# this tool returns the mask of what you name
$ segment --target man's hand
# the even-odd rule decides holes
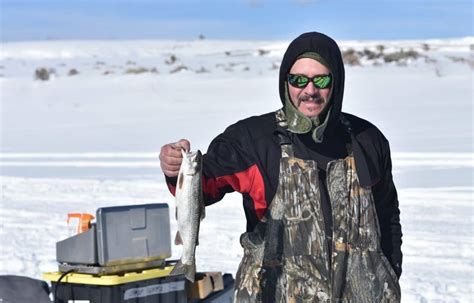
[[[182,139],[177,142],[167,144],[162,146],[159,157],[160,161],[160,165],[164,174],[169,177],[175,177],[178,175],[179,171],[182,161],[182,156],[181,149],[188,151],[190,151],[190,143],[187,139]]]

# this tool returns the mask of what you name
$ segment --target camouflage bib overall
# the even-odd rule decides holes
[[[351,153],[347,158],[330,161],[327,167],[327,180],[330,202],[332,206],[333,225],[332,244],[327,241],[321,202],[317,165],[315,161],[295,158],[291,144],[281,142],[282,153],[280,164],[279,184],[274,198],[261,221],[252,232],[244,233],[241,238],[244,254],[236,276],[235,302],[371,302],[400,302],[400,288],[396,275],[380,248],[380,232],[372,194],[370,189],[359,186],[354,159]],[[279,125],[285,127],[286,123],[284,113],[280,110],[276,114]],[[329,253],[328,245],[332,245],[332,254]]]

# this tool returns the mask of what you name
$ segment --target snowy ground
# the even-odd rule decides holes
[[[209,141],[230,124],[245,117],[274,110],[280,106],[277,90],[277,69],[287,42],[257,41],[205,41],[106,41],[7,43],[0,48],[1,145],[0,274],[16,274],[40,278],[42,272],[55,270],[55,242],[68,236],[65,220],[67,212],[92,212],[104,206],[162,202],[169,204],[173,236],[176,230],[173,199],[166,189],[157,158],[161,145],[187,137],[195,149],[206,150]],[[394,178],[398,188],[403,230],[404,272],[401,279],[403,302],[470,302],[474,296],[473,155],[472,38],[450,40],[408,41],[343,41],[342,49],[373,50],[383,44],[385,53],[413,49],[423,56],[399,64],[361,59],[361,66],[348,66],[344,109],[369,120],[378,126],[390,140],[393,156]],[[242,253],[238,240],[246,225],[239,195],[231,194],[219,203],[208,208],[202,227],[197,255],[199,270],[216,270],[235,273]],[[34,71],[40,67],[56,70],[50,81],[34,81]],[[173,257],[180,256],[180,247],[173,247]],[[80,74],[67,76],[74,67]],[[136,73],[139,68],[147,69],[142,73]]]

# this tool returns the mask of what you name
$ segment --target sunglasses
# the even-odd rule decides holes
[[[304,75],[296,74],[288,74],[288,83],[292,86],[298,88],[304,88],[309,84],[310,80],[316,88],[320,89],[324,89],[329,87],[331,83],[332,77],[330,74],[324,75],[317,75],[311,78]]]

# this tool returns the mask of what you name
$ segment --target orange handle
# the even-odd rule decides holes
[[[80,225],[80,229],[79,233],[85,232],[85,231],[89,230],[90,226],[90,222],[95,218],[93,215],[87,213],[83,213],[81,217]]]
[[[79,220],[79,224],[77,225],[76,234],[78,234],[87,231],[90,227],[90,222],[95,218],[93,215],[86,213],[70,213],[69,212],[67,222],[69,226],[70,221],[72,218],[76,218]]]

